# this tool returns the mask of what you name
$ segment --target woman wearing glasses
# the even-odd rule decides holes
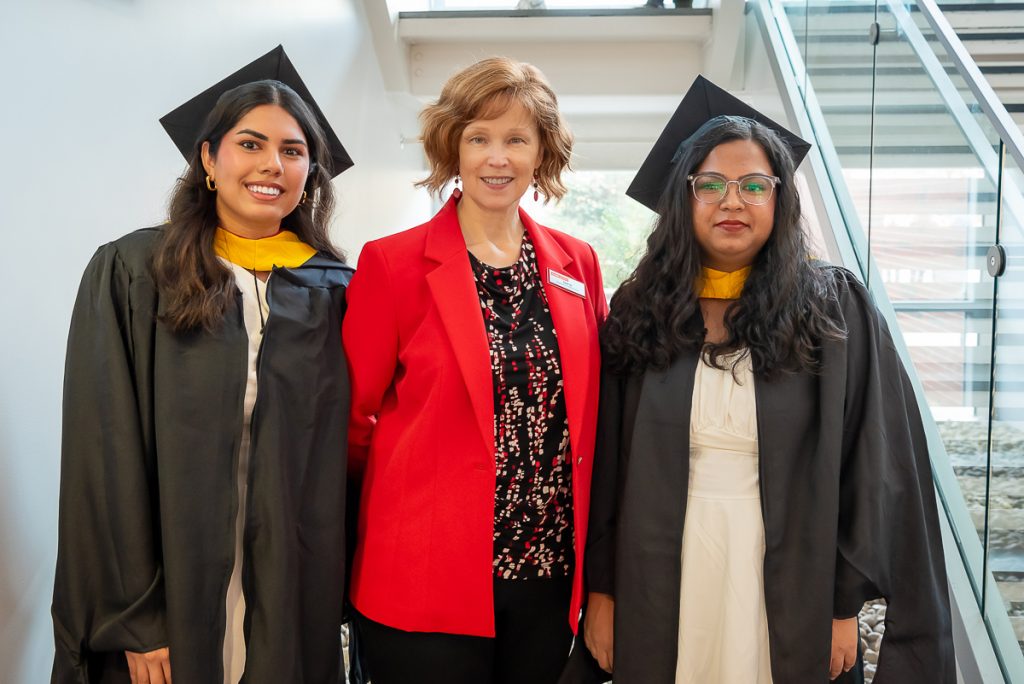
[[[810,260],[800,225],[800,202],[794,186],[794,155],[807,144],[749,117],[767,120],[718,89],[727,99],[725,113],[688,123],[673,119],[630,191],[661,214],[638,268],[616,293],[602,338],[604,367],[587,558],[589,601],[584,640],[602,667],[614,673],[615,684],[859,681],[857,614],[865,601],[883,596],[889,603],[876,682],[954,682],[955,678],[942,550],[927,451],[914,396],[885,324],[865,290],[848,271]],[[685,99],[679,116],[693,116]]]

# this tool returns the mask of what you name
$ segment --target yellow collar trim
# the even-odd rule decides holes
[[[317,253],[313,248],[301,241],[295,233],[285,230],[267,238],[257,239],[244,238],[218,227],[215,234],[214,247],[217,255],[232,263],[252,271],[272,271],[274,267],[293,268],[300,266]]]
[[[742,293],[743,287],[752,267],[748,266],[732,272],[724,272],[702,266],[702,280],[699,298],[720,299],[738,299]]]

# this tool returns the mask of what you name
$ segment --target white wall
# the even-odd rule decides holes
[[[6,68],[0,84],[0,244],[4,263],[0,271],[0,680],[7,684],[34,684],[48,680],[52,644],[49,610],[55,552],[63,357],[69,316],[82,270],[97,246],[130,230],[162,221],[167,193],[184,163],[156,120],[181,102],[281,42],[357,163],[335,183],[341,199],[333,237],[354,258],[364,240],[418,223],[429,215],[429,201],[409,184],[422,170],[419,145],[399,146],[399,129],[377,65],[361,2],[347,0],[4,0],[0,16],[0,56]]]

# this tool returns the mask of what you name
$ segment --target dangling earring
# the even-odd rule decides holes
[[[301,200],[300,200],[299,204],[302,205],[306,203],[307,197],[307,192],[303,191]]]
[[[457,200],[461,198],[462,193],[459,187],[459,184],[461,180],[460,176],[456,175],[454,182],[454,188],[450,196],[453,197]]]
[[[211,192],[217,192],[216,182],[212,179],[210,175],[206,175],[206,179],[205,180],[207,189]]]
[[[536,176],[534,176],[533,185],[534,188],[533,199],[535,202],[539,201],[539,192],[538,181]]]

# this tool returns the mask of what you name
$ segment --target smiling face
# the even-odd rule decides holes
[[[739,197],[737,184],[730,183],[725,197],[717,203],[702,203],[693,196],[691,187],[687,187],[692,213],[694,235],[701,249],[703,265],[721,271],[731,272],[751,264],[770,236],[773,228],[776,196],[764,205],[747,205]],[[716,146],[693,174],[714,172],[732,181],[751,174],[775,175],[764,149],[752,140],[734,140]]]
[[[249,111],[222,138],[215,157],[208,142],[203,142],[202,159],[205,171],[216,183],[216,210],[221,227],[245,237],[257,238],[272,235],[279,230],[282,219],[291,213],[301,200],[310,167],[309,152],[306,137],[298,123],[287,111],[276,105],[260,105]]]
[[[459,173],[463,182],[463,200],[486,212],[507,212],[514,209],[531,184],[542,159],[539,131],[533,117],[518,102],[513,104],[497,118],[472,120],[464,129],[459,144]]]

